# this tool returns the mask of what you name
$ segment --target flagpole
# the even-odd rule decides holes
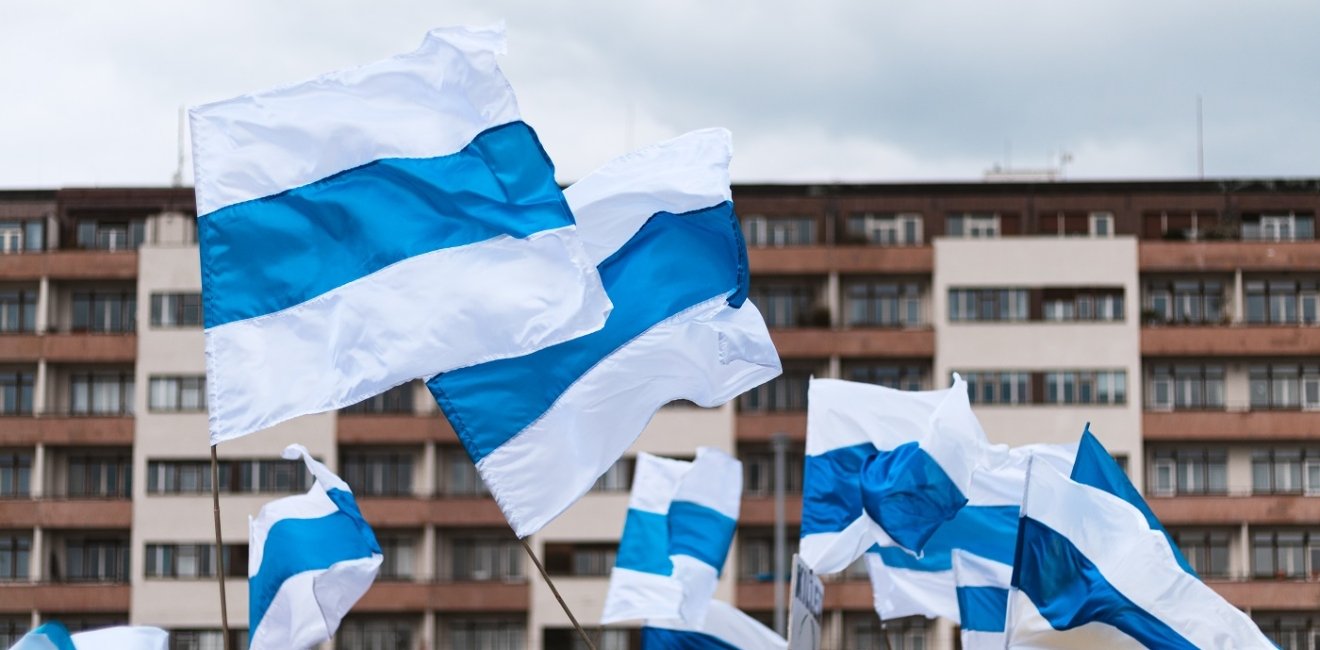
[[[595,646],[586,632],[580,624],[563,599],[538,558],[524,537],[518,539],[521,544],[537,569],[542,578],[549,587],[553,595],[586,645],[589,650],[596,650]]]
[[[218,471],[217,446],[213,444],[211,448],[211,475],[215,540],[216,571],[219,588],[223,642],[225,650],[232,650],[228,622],[225,582],[224,557],[222,542],[218,484]]]

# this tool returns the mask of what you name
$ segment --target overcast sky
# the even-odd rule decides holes
[[[403,1],[399,0],[128,0],[75,2],[0,0],[0,188],[169,184],[176,166],[178,108],[290,82],[414,49],[428,27],[508,21],[509,53],[501,62],[519,97],[524,117],[539,133],[564,182],[572,180],[627,149],[702,127],[728,126],[735,137],[734,177],[741,181],[976,180],[994,163],[1040,168],[1071,152],[1070,178],[1159,178],[1196,176],[1196,96],[1203,96],[1206,176],[1320,176],[1320,3],[1315,0],[970,0],[560,0]]]

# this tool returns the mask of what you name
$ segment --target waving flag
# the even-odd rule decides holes
[[[347,406],[408,381],[476,363],[522,355],[600,329],[610,304],[577,236],[572,215],[553,176],[553,167],[530,127],[522,122],[513,92],[494,59],[504,49],[503,27],[485,30],[457,28],[432,31],[417,51],[361,67],[330,73],[307,82],[198,107],[191,111],[204,308],[211,443],[241,436],[297,416]]]
[[[963,650],[1002,650],[1005,646],[1004,634],[1009,587],[1011,580],[1011,566],[993,561],[956,549],[953,553],[953,571],[955,579]]]
[[[630,447],[661,405],[683,398],[705,407],[717,406],[781,373],[780,363],[761,315],[746,299],[748,276],[745,246],[731,205],[727,166],[732,151],[727,130],[698,131],[615,160],[565,191],[589,255],[599,264],[599,272],[614,309],[602,330],[522,357],[484,363],[437,375],[427,384],[518,537],[533,534],[572,504]]]
[[[1273,648],[1248,616],[1180,567],[1164,535],[1152,529],[1140,510],[1108,492],[1073,481],[1046,463],[1033,463],[1028,474],[1008,608],[1008,647],[1205,648]]]
[[[21,638],[10,650],[166,650],[168,645],[168,634],[163,629],[141,626],[118,626],[70,634],[63,624],[56,621],[51,621],[41,625]]]
[[[250,523],[249,598],[250,649],[308,648],[331,638],[344,616],[373,583],[384,557],[372,529],[362,517],[349,486],[320,462],[314,460],[303,446],[295,444],[284,449],[283,457],[290,460],[301,457],[316,481],[307,494],[282,498],[266,504]]]
[[[710,601],[708,614],[703,625],[699,626],[688,625],[676,620],[651,620],[641,629],[641,650],[786,650],[787,641],[755,619],[723,601]]]
[[[701,628],[733,539],[740,506],[742,482],[742,463],[720,450],[701,447],[694,462],[666,459],[644,453],[638,455],[629,507],[601,621],[605,624],[637,619],[672,619]]]

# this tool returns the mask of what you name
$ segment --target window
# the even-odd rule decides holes
[[[635,463],[635,458],[619,458],[605,473],[598,478],[590,489],[594,492],[627,492],[631,489],[632,479]]]
[[[1025,289],[958,289],[950,288],[949,293],[949,319],[954,322],[964,322],[979,321],[983,322],[1024,321],[1028,320],[1029,300],[1029,291]]]
[[[446,447],[438,449],[443,474],[441,478],[443,482],[440,491],[447,496],[472,496],[485,495],[489,493],[474,464],[464,450],[460,447]]]
[[[850,381],[869,383],[895,389],[912,391],[925,390],[927,386],[927,367],[919,365],[897,365],[879,362],[851,361],[843,366],[843,378]]]
[[[1313,650],[1320,649],[1320,616],[1313,614],[1292,612],[1280,613],[1261,612],[1257,610],[1252,612],[1252,618],[1269,640],[1275,644],[1282,650]]]
[[[1320,366],[1314,365],[1271,364],[1250,366],[1248,371],[1249,381],[1250,405],[1252,409],[1296,409],[1302,407],[1302,391],[1303,383],[1309,385],[1320,380]]]
[[[392,388],[383,393],[366,399],[353,405],[340,409],[340,414],[410,414],[414,412],[414,384],[410,382]]]
[[[33,412],[34,376],[32,372],[0,370],[0,415],[29,415]]]
[[[67,582],[109,582],[124,583],[129,581],[129,541],[125,538],[73,538],[66,541],[65,549],[66,572],[64,576]],[[52,578],[57,580],[60,573],[58,565],[52,573]]]
[[[203,325],[202,298],[200,293],[194,292],[187,293],[151,293],[151,303],[150,322],[153,327],[199,327]]]
[[[621,629],[593,628],[584,628],[597,650],[632,650],[641,647],[641,628]],[[543,628],[543,647],[547,649],[560,650],[588,650],[588,646],[574,628]]]
[[[30,488],[32,464],[32,454],[27,452],[0,451],[0,498],[27,497],[30,493]]]
[[[1045,395],[1045,404],[1109,404],[1120,405],[1126,403],[1126,371],[1063,371],[1044,373]]]
[[[67,482],[67,497],[131,498],[132,454],[103,454],[79,454],[69,456]]]
[[[961,373],[967,383],[970,401],[974,404],[1026,404],[1031,402],[1031,373],[1018,371],[973,371]]]
[[[223,630],[198,630],[194,629],[184,630],[173,629],[169,631],[168,650],[225,650]],[[248,630],[230,630],[231,648],[246,648],[248,644]]]
[[[93,291],[95,292],[75,292],[72,296],[72,320],[71,329],[77,332],[122,333],[133,332],[136,328],[136,294],[131,292]]]
[[[928,621],[919,616],[883,621],[873,614],[845,614],[843,647],[853,650],[924,650],[928,647],[927,636]]]
[[[306,491],[310,485],[309,474],[303,461],[273,460],[242,460],[224,459],[217,462],[221,493],[294,493]],[[148,462],[147,490],[149,494],[198,494],[211,492],[211,469],[208,461],[177,460],[165,461],[152,460]]]
[[[31,535],[12,532],[0,533],[0,582],[24,581],[29,577],[31,546]]]
[[[1320,485],[1315,482],[1320,479],[1320,469],[1316,468],[1320,460],[1320,448],[1272,448],[1252,450],[1252,488],[1254,494],[1294,494],[1320,489]]]
[[[389,619],[368,619],[351,616],[345,618],[335,636],[335,649],[340,650],[395,650],[414,647],[414,625],[407,620]],[[438,644],[436,647],[445,647]]]
[[[1230,577],[1229,558],[1229,548],[1231,533],[1224,531],[1171,531],[1170,533],[1182,554],[1191,566],[1202,578],[1223,579]]]
[[[350,449],[343,450],[340,465],[343,479],[352,486],[355,493],[360,496],[404,496],[411,495],[413,490],[413,461],[416,453],[397,451],[366,451]]]
[[[740,579],[767,582],[774,580],[774,545],[771,531],[764,529],[740,530],[738,537],[739,549],[738,557],[739,567],[739,575]],[[786,533],[785,548],[785,572],[791,572],[791,556],[798,552],[798,532],[791,527]],[[784,575],[786,581],[790,576]]]
[[[1178,494],[1227,494],[1227,451],[1222,448],[1192,448],[1188,449],[1166,449],[1154,451],[1152,460],[1153,480],[1152,490],[1156,495],[1166,496]]]
[[[28,220],[6,220],[0,221],[0,254],[7,254],[23,252],[38,252],[44,250],[45,219],[30,219]]]
[[[1313,566],[1314,561],[1320,558],[1314,551],[1320,548],[1320,536],[1313,532],[1299,531],[1255,531],[1251,537],[1253,566],[1252,570],[1254,578],[1296,579],[1315,578],[1320,577],[1320,567]],[[1307,552],[1308,548],[1312,550],[1310,558]]]
[[[19,640],[26,634],[30,626],[30,615],[25,615],[20,617],[8,616],[0,617],[0,646],[9,647],[16,645]]]
[[[1123,297],[1123,289],[1051,289],[1041,290],[1043,320],[1059,322],[1075,321],[1108,322],[1122,321],[1124,317]]]
[[[515,619],[496,619],[475,618],[471,619],[455,619],[448,621],[445,625],[449,643],[437,647],[460,648],[479,648],[483,650],[522,650],[526,649],[525,632],[526,625],[523,621]]]
[[[1317,281],[1270,280],[1253,280],[1244,283],[1246,319],[1249,324],[1299,324],[1314,325],[1320,322],[1320,314],[1317,314]]]
[[[807,389],[812,372],[806,369],[785,367],[783,373],[774,379],[742,394],[739,398],[739,409],[744,412],[766,412],[805,411],[807,406]]]
[[[770,449],[762,447],[754,447],[746,451],[741,451],[738,455],[743,464],[743,494],[749,496],[772,496],[774,492],[774,481],[775,475],[774,452]],[[785,492],[790,495],[801,494],[804,465],[804,453],[802,447],[785,451],[786,474]]]
[[[113,372],[98,371],[71,374],[69,382],[70,390],[70,413],[77,415],[128,415],[133,413],[134,378],[131,372]]]
[[[815,220],[808,216],[769,217],[758,215],[753,215],[742,218],[742,228],[747,246],[764,247],[770,246],[775,247],[805,245],[812,245],[815,241]]]
[[[453,539],[451,543],[451,553],[450,574],[455,581],[482,581],[519,579],[523,577],[522,565],[523,557],[523,550],[518,542],[507,535],[488,535],[477,537],[462,537]]]
[[[1225,284],[1219,281],[1178,280],[1169,282],[1151,282],[1146,285],[1146,322],[1160,324],[1217,324],[1225,319],[1224,306]]]
[[[1114,233],[1114,217],[1112,213],[1106,212],[1092,212],[1089,216],[1089,232],[1091,236],[1105,238],[1112,237]]]
[[[33,291],[21,290],[0,290],[0,333],[6,333],[35,332],[36,326],[37,300],[37,293]]]
[[[76,240],[78,247],[86,249],[111,250],[135,250],[143,243],[146,221],[139,219],[128,221],[114,221],[82,220],[77,223]]]
[[[918,245],[922,243],[922,215],[913,213],[885,214],[859,213],[849,217],[846,226],[846,233],[850,241],[856,241],[874,244],[889,245]]]
[[[1217,365],[1180,364],[1175,365],[1160,364],[1152,366],[1147,398],[1148,407],[1154,410],[1216,410],[1225,408],[1224,367]]]
[[[149,578],[201,578],[216,577],[216,568],[214,546],[209,543],[177,544],[149,544],[145,547],[145,576]],[[247,578],[248,574],[249,549],[247,544],[223,545],[225,577]]]
[[[190,376],[156,377],[150,377],[148,408],[152,412],[193,412],[207,410],[205,376]]]
[[[976,214],[969,213],[948,215],[946,223],[946,234],[951,237],[974,238],[996,238],[1000,236],[1001,220],[999,214]]]
[[[385,580],[413,580],[415,573],[415,556],[417,543],[415,535],[382,533],[377,536],[383,555],[383,562],[380,569],[380,579]]]
[[[822,318],[818,318],[813,307],[815,303],[815,291],[812,286],[801,283],[762,283],[756,282],[750,287],[749,298],[757,307],[770,328],[787,328],[809,326],[829,326],[828,313],[824,313]]]
[[[921,289],[917,283],[893,283],[873,281],[855,281],[847,284],[844,293],[844,308],[847,326],[913,327],[921,324]]]
[[[581,577],[607,577],[615,563],[618,548],[618,544],[584,543],[546,543],[544,551],[546,571],[552,575],[559,575]]]
[[[1309,241],[1315,238],[1315,220],[1313,215],[1289,212],[1272,214],[1244,215],[1242,222],[1242,239],[1249,241],[1269,241],[1276,242]]]

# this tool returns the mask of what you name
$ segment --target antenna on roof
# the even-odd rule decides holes
[[[181,105],[178,110],[177,135],[177,163],[176,170],[173,176],[173,187],[183,187],[183,180],[185,159],[184,138],[185,140],[184,123],[184,109]]]

